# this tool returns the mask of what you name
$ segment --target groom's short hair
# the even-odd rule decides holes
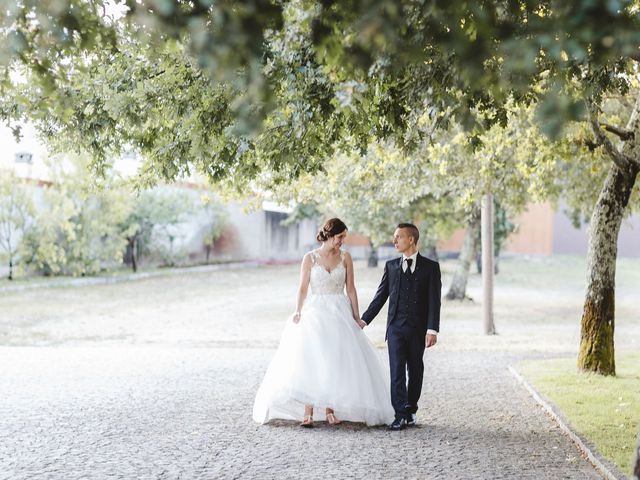
[[[413,224],[409,223],[401,223],[397,225],[398,230],[399,229],[408,229],[409,233],[409,235],[413,237],[416,245],[419,239],[419,231],[417,227]]]

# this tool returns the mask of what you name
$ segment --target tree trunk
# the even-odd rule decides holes
[[[378,265],[378,260],[377,249],[370,240],[370,251],[368,259],[368,267],[371,268],[376,268]]]
[[[587,289],[581,324],[581,339],[577,366],[582,370],[607,375],[615,375],[614,341],[615,297],[615,276],[617,252],[617,239],[625,210],[639,170],[632,165],[626,172],[612,162],[608,175],[595,207],[590,224]]]
[[[9,257],[8,256],[9,262],[9,267],[8,280],[12,281],[13,279],[13,250],[11,234],[11,227],[9,227],[9,229],[6,241],[8,253]]]
[[[493,202],[493,195],[489,193],[483,197],[481,209],[481,233],[482,255],[483,314],[484,333],[488,335],[492,335],[496,334],[493,315],[493,299],[494,277],[494,225]]]
[[[640,432],[637,437],[637,441],[634,458],[634,465],[632,465],[633,469],[633,478],[636,480],[640,480]]]
[[[132,269],[134,273],[137,272],[136,250],[136,244],[137,236],[135,235],[127,238],[130,252],[131,252],[131,261]]]
[[[474,209],[468,223],[464,239],[459,258],[458,266],[453,278],[450,288],[445,298],[449,300],[463,300],[466,296],[466,288],[471,264],[474,259],[476,250],[476,241],[480,224],[480,216],[479,209]]]

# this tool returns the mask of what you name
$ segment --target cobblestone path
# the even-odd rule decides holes
[[[274,349],[109,345],[98,346],[0,347],[0,478],[5,479],[224,479],[343,479],[347,478],[388,479],[513,479],[584,479],[602,478],[508,372],[507,366],[520,357],[513,353],[447,351],[436,348],[427,352],[425,382],[419,415],[419,427],[397,432],[351,424],[332,427],[320,422],[313,430],[302,429],[292,422],[277,422],[262,427],[251,420],[253,397]]]

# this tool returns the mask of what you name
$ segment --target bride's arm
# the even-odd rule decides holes
[[[357,292],[355,287],[354,274],[354,270],[353,263],[351,255],[347,252],[345,252],[346,278],[346,291],[351,303],[352,311],[354,320],[359,323],[360,319]]]
[[[312,263],[310,254],[307,253],[303,258],[301,266],[300,277],[300,283],[297,294],[296,310],[293,316],[293,322],[298,323],[300,319],[301,310],[307,295],[309,284],[311,267]]]

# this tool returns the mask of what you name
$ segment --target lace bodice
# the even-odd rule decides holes
[[[310,252],[312,260],[312,265],[310,275],[310,285],[312,294],[340,294],[344,292],[346,276],[346,269],[344,265],[344,252],[341,253],[341,260],[335,268],[329,272],[325,267],[317,262],[318,256],[316,251]]]

